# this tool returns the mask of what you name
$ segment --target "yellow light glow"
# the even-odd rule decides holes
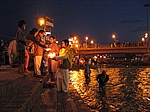
[[[78,39],[76,38],[78,37],[74,37],[74,40]]]
[[[146,41],[145,40],[145,38],[142,38],[142,42]]]
[[[85,37],[86,42],[88,39],[88,37]]]
[[[112,37],[114,39],[117,37],[113,34]]]
[[[148,33],[145,33],[145,38],[147,38],[148,37]]]
[[[43,26],[45,23],[45,19],[43,18],[39,18],[38,20],[38,24],[41,26]]]
[[[78,48],[78,44],[74,45],[77,47],[75,48]]]
[[[54,53],[49,53],[48,56],[49,58],[53,58],[57,55]]]
[[[95,43],[93,42],[95,41],[91,40],[91,44]]]

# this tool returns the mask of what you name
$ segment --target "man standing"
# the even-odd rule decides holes
[[[24,20],[20,20],[18,23],[18,29],[16,34],[17,40],[17,49],[19,60],[18,72],[22,75],[25,75],[24,69],[25,57],[25,48],[26,44],[25,39],[25,32],[24,32],[26,28],[26,22]]]
[[[49,39],[50,43],[49,48],[51,49],[50,52],[50,53],[54,53],[56,57],[57,55],[58,57],[59,51],[59,47],[56,43],[56,37],[53,35],[51,35]],[[49,69],[51,81],[55,81],[56,76],[55,76],[57,69],[57,61],[53,60],[52,61],[49,57]]]
[[[41,70],[40,70],[42,58],[43,56],[43,48],[37,44],[35,42],[34,45],[34,57],[35,55],[34,60],[34,69],[35,77],[39,78],[43,78],[43,76],[41,74]],[[41,43],[40,44],[44,45],[45,43],[41,41],[41,38],[45,35],[45,31],[44,30],[40,30],[38,33],[38,35],[36,37],[37,41]]]

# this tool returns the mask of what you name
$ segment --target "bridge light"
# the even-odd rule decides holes
[[[74,37],[74,40],[77,40],[77,37]]]
[[[95,41],[91,40],[91,44],[95,43],[93,42]]]
[[[147,38],[148,37],[148,33],[145,33],[145,38]]]
[[[88,39],[88,37],[85,37],[86,42]]]
[[[114,41],[115,44],[117,42],[116,38],[116,34],[112,34],[112,38]]]
[[[113,34],[112,37],[114,39],[117,37]]]
[[[88,46],[88,37],[86,35],[85,39],[86,45],[86,49]]]
[[[142,38],[142,42],[144,43],[145,42],[145,38]]]

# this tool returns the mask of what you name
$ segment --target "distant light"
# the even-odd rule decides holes
[[[75,43],[78,43],[78,40],[76,40]]]
[[[78,44],[74,45],[77,47],[75,48],[78,48]]]
[[[69,38],[69,40],[68,38],[69,42],[74,40],[72,39],[74,38]]]
[[[88,39],[88,37],[85,37],[86,42]]]
[[[72,42],[69,41],[69,45],[72,45]]]
[[[145,38],[147,38],[148,37],[148,33],[145,33]]]
[[[91,40],[91,44],[95,43],[93,42],[95,41]]]
[[[117,37],[113,34],[112,37],[114,39]]]
[[[103,58],[106,58],[106,56],[103,56]]]
[[[95,59],[97,59],[97,56],[92,57]]]
[[[78,37],[74,37],[74,40],[78,39],[76,38]]]
[[[142,42],[146,41],[145,40],[145,38],[142,38]]]

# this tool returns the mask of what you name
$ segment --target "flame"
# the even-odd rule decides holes
[[[53,58],[57,55],[54,53],[49,53],[48,56],[49,58]]]

